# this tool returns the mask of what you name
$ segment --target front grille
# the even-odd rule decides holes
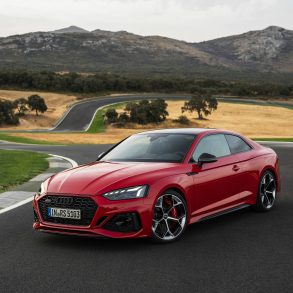
[[[88,197],[66,196],[58,196],[48,195],[41,198],[38,202],[38,204],[42,218],[46,222],[58,224],[64,224],[82,226],[89,226],[94,216],[98,206],[92,199]],[[48,207],[56,208],[60,208],[77,209],[81,210],[81,219],[74,219],[54,218],[48,216]]]

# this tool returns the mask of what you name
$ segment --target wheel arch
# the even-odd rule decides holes
[[[266,171],[270,171],[273,175],[276,181],[277,187],[278,192],[280,188],[280,185],[279,178],[276,171],[274,167],[270,166],[265,166],[267,167],[264,167],[260,174],[260,177],[259,178],[261,179],[263,175]]]
[[[162,195],[167,191],[174,191],[178,193],[182,196],[185,201],[187,207],[187,211],[188,221],[190,220],[190,213],[191,215],[190,205],[186,194],[184,190],[181,186],[173,185],[169,186],[167,186],[161,190],[160,194],[158,195]]]

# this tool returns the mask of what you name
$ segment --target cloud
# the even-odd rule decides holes
[[[5,35],[42,30],[51,30],[71,25],[76,25],[91,30],[99,28],[109,30],[124,30],[143,35],[161,35],[191,41],[197,41],[210,39],[227,35],[240,33],[254,29],[261,29],[270,25],[278,25],[293,29],[293,20],[291,16],[293,9],[293,0],[287,0],[220,0],[102,0],[0,0],[0,35]]]

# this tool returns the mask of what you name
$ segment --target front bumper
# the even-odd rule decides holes
[[[45,232],[58,234],[101,237],[101,236],[113,238],[138,238],[151,236],[152,214],[152,203],[144,198],[138,199],[114,201],[108,200],[101,196],[78,195],[62,194],[45,194],[34,199],[33,203],[34,215],[35,220],[33,226],[34,229]],[[47,217],[46,212],[46,206],[44,209],[44,199],[48,197],[76,198],[80,198],[84,202],[85,199],[89,199],[96,204],[96,208],[90,219],[88,212],[86,221],[75,223],[72,221],[53,220]],[[62,202],[58,202],[58,207],[65,208],[71,208],[68,206],[62,206]],[[83,211],[81,216],[83,220]]]

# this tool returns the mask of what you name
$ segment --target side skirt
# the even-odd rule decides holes
[[[241,204],[241,205],[219,212],[216,213],[199,219],[197,222],[201,222],[206,221],[210,219],[211,219],[224,215],[235,212],[242,209],[246,208],[250,206],[249,204]]]

